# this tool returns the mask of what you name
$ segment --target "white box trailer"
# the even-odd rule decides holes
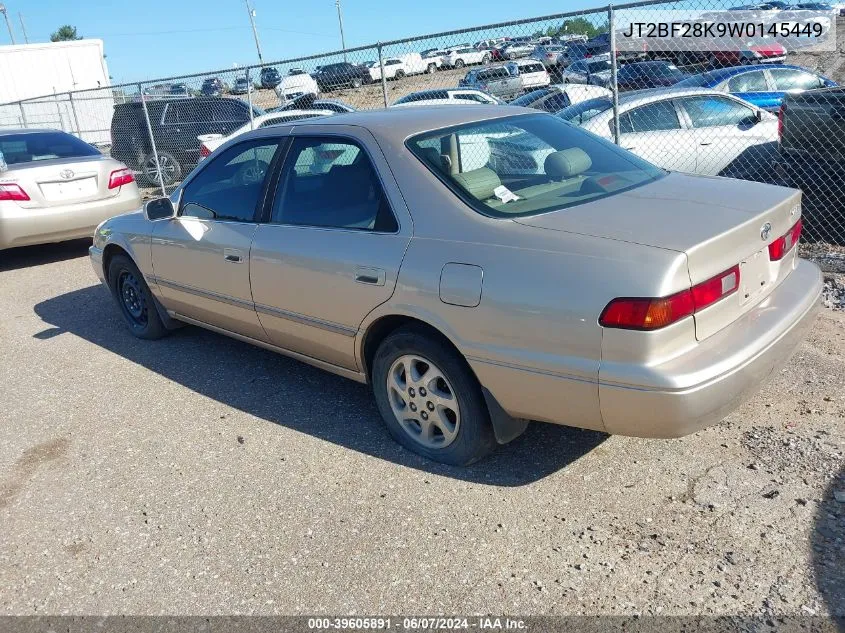
[[[87,142],[101,144],[110,143],[110,130],[115,101],[110,85],[108,69],[103,53],[103,41],[98,39],[84,39],[73,41],[37,43],[22,45],[0,46],[0,127],[47,127],[60,129],[77,135]]]

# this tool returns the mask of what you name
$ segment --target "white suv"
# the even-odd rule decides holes
[[[487,64],[491,59],[491,55],[489,51],[485,50],[480,50],[471,48],[462,48],[450,50],[442,59],[443,65],[448,67],[461,68],[467,65],[474,64]]]

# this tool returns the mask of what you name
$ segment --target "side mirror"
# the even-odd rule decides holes
[[[147,220],[154,221],[174,218],[177,212],[170,198],[163,197],[148,201],[144,206],[144,215]]]
[[[755,111],[754,120],[754,124],[760,123],[763,119],[763,111],[759,109]]]

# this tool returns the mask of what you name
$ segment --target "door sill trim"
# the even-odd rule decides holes
[[[203,328],[286,356],[323,370],[357,382],[367,384],[367,379],[364,373],[335,365],[303,354],[279,347],[267,342],[259,340],[224,329],[181,314],[175,311],[167,310],[168,315],[177,320]]]

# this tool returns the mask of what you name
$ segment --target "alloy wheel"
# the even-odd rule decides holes
[[[417,355],[403,355],[394,361],[387,375],[387,385],[388,397],[392,411],[401,427],[414,441],[427,448],[446,448],[456,439],[460,425],[460,409],[455,391],[441,370],[429,360]]]

